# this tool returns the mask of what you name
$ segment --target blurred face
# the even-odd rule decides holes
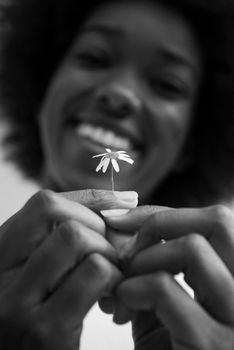
[[[39,117],[42,141],[45,157],[44,175],[47,183],[52,183],[62,190],[69,190],[85,188],[95,188],[110,189],[110,168],[105,174],[94,171],[100,159],[92,159],[93,155],[106,152],[105,148],[126,151],[135,161],[133,165],[119,161],[120,171],[115,177],[115,189],[120,190],[136,190],[145,199],[159,184],[162,179],[176,166],[192,121],[192,116],[201,77],[201,56],[198,44],[189,26],[180,15],[157,4],[132,2],[116,3],[102,5],[91,14],[82,27],[57,70],[48,89]]]

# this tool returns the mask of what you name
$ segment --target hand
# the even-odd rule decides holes
[[[110,217],[106,219],[109,225],[119,230],[138,232],[137,238],[133,239],[132,248],[125,251],[125,265],[128,278],[121,283],[117,289],[117,297],[129,308],[136,311],[143,310],[145,315],[143,322],[136,313],[134,333],[136,348],[140,350],[149,349],[168,349],[170,345],[165,333],[169,332],[172,349],[180,350],[190,349],[197,350],[227,350],[234,349],[234,220],[232,211],[224,206],[213,206],[200,209],[177,209],[149,207],[139,207],[120,217]],[[195,290],[196,299],[192,299],[176,281],[174,275],[183,271],[187,283]],[[165,329],[152,315],[152,311],[164,323]],[[161,239],[167,240],[165,244],[160,244]]]
[[[3,225],[0,230],[0,254],[1,258],[0,271],[0,347],[5,350],[12,349],[51,349],[62,350],[78,349],[79,341],[83,319],[90,308],[103,294],[109,292],[121,280],[121,275],[116,266],[117,262],[115,250],[105,238],[105,224],[98,214],[100,210],[108,208],[127,208],[136,206],[136,197],[131,200],[128,193],[121,193],[93,190],[87,190],[68,193],[56,194],[50,191],[42,191],[33,196],[23,208]]]

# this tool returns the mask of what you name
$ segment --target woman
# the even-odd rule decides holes
[[[15,145],[13,156],[28,175],[38,179],[43,186],[58,191],[81,190],[61,195],[46,191],[38,193],[12,218],[1,228],[2,284],[0,319],[2,332],[2,347],[7,349],[19,346],[23,349],[73,349],[77,347],[82,328],[82,321],[92,304],[111,292],[115,295],[115,321],[120,324],[131,318],[136,349],[231,349],[234,343],[233,214],[227,207],[215,204],[224,203],[232,197],[233,167],[231,160],[234,149],[232,133],[233,123],[233,44],[232,29],[234,5],[232,1],[207,2],[201,1],[159,1],[93,2],[82,7],[75,1],[25,1],[6,7],[5,12],[8,21],[3,48],[2,98],[7,116],[12,123],[12,134],[8,141]],[[123,149],[136,160],[133,166],[123,166],[116,180],[116,189],[121,192],[102,191],[109,189],[109,179],[94,172],[96,164],[92,157],[106,148]],[[175,282],[173,275],[182,271],[196,294],[196,300],[191,299]],[[134,209],[138,200],[134,191],[138,192],[140,206]],[[115,209],[132,209],[124,213]],[[87,188],[96,188],[101,190],[83,190]]]

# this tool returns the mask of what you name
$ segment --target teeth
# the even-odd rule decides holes
[[[92,134],[92,130],[90,126],[91,125],[86,124],[82,124],[78,129],[77,131],[78,135],[81,135],[85,137],[90,137]]]
[[[109,145],[114,143],[112,142],[115,142],[115,136],[113,132],[109,131],[108,131],[104,133],[105,144]]]
[[[97,127],[93,125],[86,123],[82,123],[77,127],[76,131],[77,135],[82,137],[87,138],[104,146],[108,146],[113,148],[117,148],[125,150],[132,148],[131,145],[132,147],[130,140],[124,137],[117,136],[113,131],[106,130],[100,127]]]
[[[95,129],[95,138],[100,139],[103,137],[103,130],[99,127]]]

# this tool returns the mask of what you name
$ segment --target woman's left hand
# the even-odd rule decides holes
[[[145,206],[137,208],[122,216],[110,217],[106,219],[109,225],[118,230],[134,232],[138,231],[137,238],[133,238],[132,248],[125,252],[124,263],[128,277],[119,286],[116,292],[118,298],[130,309],[143,312],[140,317],[136,312],[137,323],[133,324],[134,338],[136,349],[164,349],[171,348],[164,331],[169,332],[172,349],[181,350],[189,349],[198,350],[229,350],[234,348],[234,219],[233,212],[228,208],[222,205],[199,209],[175,209]],[[185,280],[195,292],[196,298],[192,299],[176,281],[173,275],[184,272]],[[153,312],[162,321],[165,327],[160,326],[160,322],[152,316]],[[163,238],[167,243],[161,244]]]

